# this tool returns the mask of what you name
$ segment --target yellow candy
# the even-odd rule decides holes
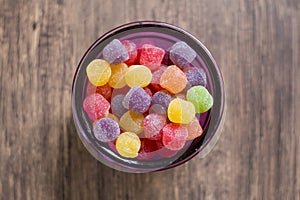
[[[122,64],[115,65],[111,65],[111,71],[112,71],[110,79],[108,83],[112,88],[122,88],[126,85],[125,78],[125,74],[128,69],[128,66],[124,63],[120,63]]]
[[[171,122],[184,124],[188,124],[194,119],[195,115],[195,108],[193,104],[185,100],[179,98],[175,98],[177,99],[172,100],[169,105],[168,108],[168,117]]]
[[[86,69],[87,76],[89,80],[93,85],[98,86],[102,86],[106,84],[108,82],[111,75],[111,70],[110,66],[108,62],[102,59],[96,59],[89,63],[89,64]]]
[[[116,143],[116,149],[121,156],[128,158],[134,158],[138,156],[138,152],[140,148],[141,144],[141,142],[139,138],[135,133],[129,132],[124,132],[117,138]]]
[[[144,116],[141,114],[135,113],[131,111],[127,111],[120,119],[120,121],[119,123],[122,128],[127,131],[136,133],[137,134],[141,133],[143,130],[143,124]]]
[[[128,86],[131,87],[136,86],[145,87],[150,84],[150,83],[152,79],[152,74],[150,69],[145,66],[141,65],[133,65],[129,67],[125,75],[125,80]]]

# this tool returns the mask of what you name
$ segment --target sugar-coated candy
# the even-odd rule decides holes
[[[150,69],[145,66],[141,65],[131,65],[128,69],[125,75],[125,80],[128,86],[131,87],[135,86],[146,87],[151,82],[152,78],[152,74]]]
[[[187,125],[188,133],[188,138],[187,136],[186,140],[192,140],[200,136],[203,132],[203,131],[198,119],[196,117]]]
[[[176,98],[170,102],[168,109],[168,117],[171,122],[184,124],[188,124],[192,121],[195,116],[195,109],[194,105],[190,102],[179,98]]]
[[[182,41],[178,41],[180,42],[176,42],[170,49],[170,58],[175,65],[182,69],[186,67],[195,59],[196,55],[196,53],[189,45]]]
[[[155,104],[151,106],[150,105],[149,112],[150,113],[154,113],[166,116],[167,110],[168,109],[159,104]]]
[[[163,90],[163,89],[160,85],[160,79],[163,73],[166,69],[167,67],[163,65],[161,65],[154,73],[153,71],[152,77],[151,84],[155,89],[159,91],[159,90]]]
[[[202,113],[207,111],[212,107],[213,103],[213,98],[206,88],[202,86],[194,86],[187,91],[187,100],[194,104],[196,112],[198,113]]]
[[[174,65],[172,65],[168,67],[167,68],[163,73],[161,76],[160,81],[160,86],[166,89],[170,92],[174,94],[176,94],[180,92],[186,87],[187,81],[186,75],[183,73],[181,69]]]
[[[99,120],[98,120],[93,127],[93,132],[95,136],[97,139],[98,140],[102,142],[109,142],[115,140],[120,134],[120,129],[118,123],[112,119],[108,118],[103,118]]]
[[[141,146],[141,142],[139,138],[135,133],[129,132],[124,132],[117,138],[116,143],[116,148],[118,153],[122,156],[128,158],[133,158],[137,157]]]
[[[111,97],[112,91],[111,87],[107,84],[106,84],[102,86],[94,86],[94,85],[89,83],[87,87],[87,95],[93,94],[94,93],[98,93],[102,95],[105,99],[109,99]]]
[[[94,121],[101,118],[102,117],[107,113],[110,108],[110,103],[101,95],[97,93],[95,93],[86,97],[83,102],[83,108],[85,112],[86,112],[90,119]]]
[[[124,99],[125,95],[121,94],[114,96],[111,101],[111,105],[112,113],[119,118],[125,113],[129,110],[128,109],[124,107],[122,103]]]
[[[156,141],[143,138],[140,138],[141,142],[141,146],[140,149],[138,153],[137,159],[142,160],[149,160],[153,158],[155,156],[157,148]]]
[[[125,77],[125,73],[127,72],[128,68],[128,66],[124,63],[119,63],[121,64],[113,65],[112,63],[111,68],[111,76],[108,83],[112,88],[121,88],[125,86],[126,86]]]
[[[89,63],[86,69],[87,76],[89,80],[93,85],[97,86],[101,86],[105,85],[108,81],[111,75],[111,70],[110,66],[108,62],[102,59],[96,59]]]
[[[168,92],[164,91],[158,91],[160,92],[156,92],[153,96],[151,100],[151,104],[153,105],[158,104],[164,107],[164,108],[166,111],[168,107],[170,102],[172,101],[172,97],[171,96]]]
[[[148,110],[151,103],[151,98],[146,92],[144,89],[138,86],[135,86],[131,88],[124,98],[122,103],[124,107],[134,112],[142,114]]]
[[[126,49],[128,53],[129,57],[129,58],[125,63],[129,66],[133,64],[135,64],[135,63],[137,59],[137,48],[135,43],[129,40],[125,40],[121,42]]]
[[[186,139],[188,135],[188,131],[186,127],[186,126],[179,124],[174,123],[170,123],[165,126],[162,131],[162,140],[163,144],[167,149],[174,150],[178,150],[182,148],[185,144]]]
[[[205,87],[206,85],[206,75],[205,71],[201,68],[195,68],[190,70],[189,70],[185,72],[184,72],[186,76],[188,81],[188,85],[191,87],[199,85],[201,85]]]
[[[170,158],[176,155],[178,151],[179,150],[172,150],[165,148],[161,140],[156,140],[155,143],[156,141],[156,145],[158,150],[156,152],[160,157],[165,158]]]
[[[114,39],[108,44],[104,47],[103,52],[103,59],[110,63],[111,64],[118,64],[123,62],[129,59],[128,51],[127,50],[123,45],[118,39]]]
[[[161,139],[161,131],[166,124],[166,118],[165,116],[153,113],[146,116],[143,121],[144,133],[145,137],[150,139],[157,140]]]
[[[120,119],[119,125],[126,131],[134,132],[134,133],[138,134],[142,132],[143,132],[143,124],[144,116],[141,114],[136,113],[131,111],[129,111],[125,113]]]
[[[148,44],[144,44],[142,47],[141,51],[140,60],[139,58],[140,64],[141,64],[146,66],[152,70],[154,70],[158,68],[160,66],[164,56],[165,52],[162,48],[157,47],[153,45]]]

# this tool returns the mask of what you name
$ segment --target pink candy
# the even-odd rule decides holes
[[[143,122],[144,132],[145,137],[153,140],[157,140],[161,139],[161,131],[166,124],[166,118],[165,116],[153,113],[145,117]]]
[[[99,119],[105,115],[108,111],[110,108],[110,103],[101,95],[97,93],[95,93],[90,95],[85,98],[83,103],[83,107],[85,111],[88,115],[90,119],[95,120]]]
[[[165,52],[164,50],[160,48],[153,45],[148,44],[144,44],[142,47],[140,58],[140,64],[147,66],[149,69],[154,70],[158,68],[160,66],[164,56]]]

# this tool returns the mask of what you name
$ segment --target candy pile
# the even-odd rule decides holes
[[[94,60],[87,65],[86,72],[89,83],[83,104],[83,108],[87,115],[93,122],[93,133],[96,139],[107,144],[114,151],[123,157],[130,158],[136,158],[140,160],[149,160],[155,158],[168,158],[173,156],[184,147],[187,141],[200,137],[203,131],[199,121],[199,114],[209,111],[213,104],[213,98],[206,88],[207,81],[205,71],[198,67],[191,67],[191,62],[196,58],[196,52],[184,42],[180,41],[171,46],[167,52],[163,49],[152,44],[143,44],[139,49],[134,42],[128,40],[120,41],[114,38],[103,50],[103,58]],[[111,95],[120,89],[126,92]]]

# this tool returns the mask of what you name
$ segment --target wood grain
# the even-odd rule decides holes
[[[95,0],[87,1],[55,0],[0,0],[0,176],[0,199],[153,199],[277,199],[300,200],[300,138],[299,134],[300,80],[300,2],[296,0],[233,0],[199,1],[195,0],[171,1],[165,0],[141,1],[135,0],[113,1]],[[226,119],[222,135],[215,148],[208,156],[201,160],[196,158],[177,168],[162,172],[143,174],[129,174],[116,171],[102,165],[90,156],[77,137],[71,113],[71,90],[72,78],[78,62],[85,51],[99,36],[114,27],[135,20],[159,20],[175,24],[189,31],[196,36],[210,49],[221,68],[225,83],[227,106]]]

